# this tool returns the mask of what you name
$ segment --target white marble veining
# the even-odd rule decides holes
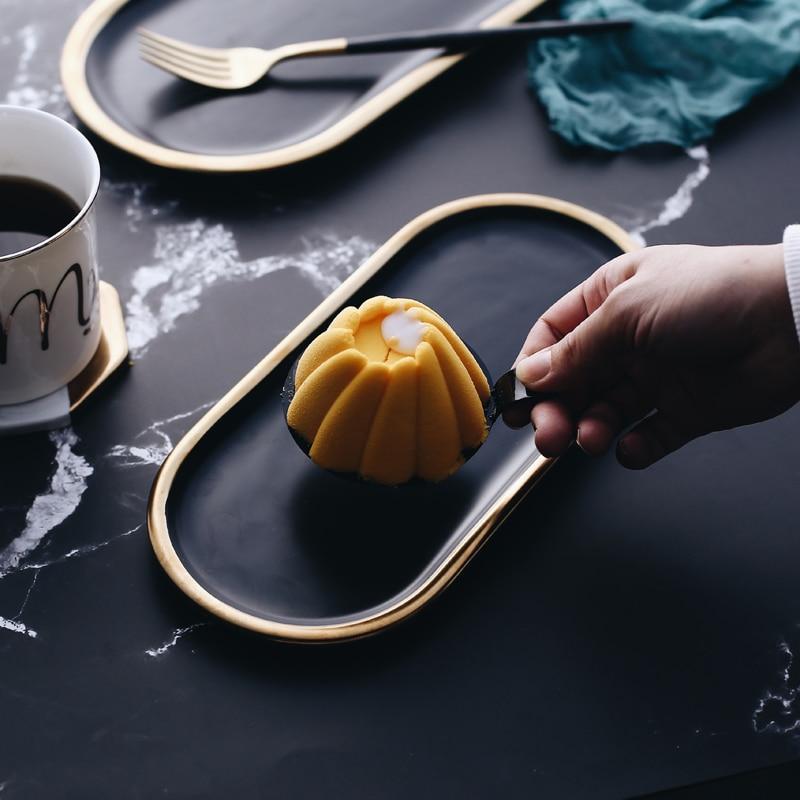
[[[0,617],[0,629],[4,629],[9,631],[26,635],[32,638],[37,638],[38,633],[20,619],[24,612],[42,570],[53,565],[60,564],[68,560],[89,555],[121,539],[131,536],[143,528],[143,522],[134,527],[100,542],[74,548],[56,557],[42,561],[34,562],[27,560],[17,566],[14,572],[33,571],[33,578],[27,590],[22,603],[16,614],[10,618]]]
[[[330,233],[322,233],[305,240],[299,252],[262,256],[248,261],[242,259],[233,232],[222,224],[213,224],[200,219],[187,223],[161,225],[156,228],[156,238],[152,263],[135,269],[132,279],[133,293],[125,306],[130,349],[134,356],[141,357],[155,338],[174,329],[178,320],[200,309],[202,295],[212,286],[218,283],[253,281],[278,270],[297,269],[324,293],[332,292],[374,249],[374,245],[358,236],[340,238]]]
[[[129,232],[138,233],[146,221],[165,216],[172,212],[178,207],[179,203],[177,199],[155,202],[148,200],[148,194],[152,192],[153,187],[152,183],[131,181],[116,181],[108,179],[103,179],[101,185],[101,192],[122,201],[122,215],[124,223]]]
[[[16,614],[11,618],[0,617],[0,628],[13,632],[25,635],[31,638],[38,638],[38,633],[20,620],[26,608],[30,599],[33,590],[37,582],[39,575],[38,570],[34,575],[21,604]]]
[[[137,533],[143,528],[143,522],[134,527],[121,533],[119,533],[100,542],[86,545],[79,546],[51,559],[35,562],[26,562],[19,566],[19,571],[36,570],[38,576],[38,570],[57,564],[59,564],[71,559],[91,554],[116,542],[121,539],[126,538]]]
[[[145,650],[146,655],[155,658],[162,656],[177,644],[179,640],[191,632],[205,626],[209,623],[202,622],[183,627],[175,630],[171,638],[166,641],[159,647]]]
[[[18,620],[24,612],[27,606],[34,588],[35,587],[39,577],[39,570],[37,569],[34,573],[30,584],[23,599],[23,601],[17,613],[13,618],[14,620]]]
[[[50,559],[38,561],[31,560],[31,556],[52,532],[75,512],[88,486],[88,478],[94,473],[94,468],[83,455],[74,451],[80,440],[70,427],[50,433],[49,437],[55,448],[54,468],[46,490],[35,497],[26,514],[24,528],[0,553],[0,579],[14,573],[33,571],[33,578],[15,615],[11,617],[0,616],[0,629],[37,639],[38,633],[21,619],[38,579],[42,569],[78,557],[86,556],[119,540],[137,532],[143,527],[141,523],[130,529],[99,542],[76,547]]]
[[[780,643],[778,648],[783,664],[779,672],[777,685],[765,691],[759,700],[752,716],[753,729],[758,733],[769,733],[797,735],[800,730],[800,676],[794,674],[794,655],[789,642],[784,639]]]
[[[23,622],[9,619],[0,616],[0,629],[6,630],[16,633],[25,635],[31,638],[38,638],[38,633]]]
[[[94,468],[83,455],[74,451],[80,440],[70,427],[50,433],[49,437],[55,448],[54,468],[46,490],[35,497],[27,512],[23,529],[0,553],[0,580],[14,572],[33,571],[33,576],[17,613],[11,617],[0,616],[0,629],[34,638],[38,638],[38,632],[21,619],[38,579],[42,569],[78,557],[88,555],[118,540],[134,534],[142,528],[141,524],[99,542],[73,548],[60,555],[41,561],[31,561],[31,556],[53,530],[63,523],[77,509],[88,486],[88,478],[94,473]]]
[[[655,228],[667,226],[685,216],[693,206],[695,190],[710,176],[710,154],[705,144],[685,150],[687,156],[695,162],[692,170],[684,179],[674,194],[668,197],[659,208],[658,213],[651,217],[638,214],[635,220],[619,220],[620,224],[628,228],[630,234],[642,246],[646,245],[645,233]]]
[[[5,103],[45,110],[67,119],[72,117],[63,88],[58,80],[57,64],[58,53],[47,54],[41,46],[42,38],[42,28],[38,23],[30,22],[13,33],[0,37],[0,46],[7,48],[16,47],[19,53],[13,78],[4,98]],[[34,64],[39,67],[34,70]]]
[[[180,413],[159,421],[154,422],[138,434],[131,443],[114,445],[108,453],[107,458],[116,459],[116,465],[122,467],[132,467],[146,465],[160,466],[174,446],[172,438],[164,429],[172,423],[198,415],[212,406],[215,401],[209,401],[190,411]]]
[[[75,452],[74,448],[78,443],[78,437],[70,427],[50,433],[50,439],[56,447],[55,468],[46,491],[36,497],[27,513],[23,530],[0,553],[0,579],[17,568],[22,560],[38,547],[47,535],[75,511],[87,487],[87,480],[94,470],[85,457]]]

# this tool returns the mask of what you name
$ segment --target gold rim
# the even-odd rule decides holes
[[[46,124],[51,124],[69,129],[71,135],[75,135],[87,149],[94,173],[92,181],[92,186],[88,198],[67,225],[46,239],[25,249],[4,255],[0,253],[0,266],[10,263],[13,267],[12,262],[44,249],[70,232],[84,220],[95,203],[99,190],[101,175],[99,159],[95,150],[83,134],[68,123],[55,115],[38,109],[0,104],[0,115],[9,113],[27,116],[37,116],[46,120]]]
[[[160,145],[136,135],[115,122],[98,103],[91,91],[86,76],[86,63],[89,51],[97,36],[114,16],[130,0],[95,0],[80,16],[68,34],[61,57],[61,76],[67,97],[73,109],[82,122],[108,142],[151,163],[161,166],[187,170],[211,172],[240,172],[272,169],[305,160],[332,149],[342,143],[427,83],[463,59],[466,53],[438,57],[416,68],[337,122],[314,136],[288,146],[246,154],[216,155],[188,152]],[[508,5],[483,21],[480,27],[496,27],[514,23],[542,4],[545,0],[512,0]]]
[[[99,293],[101,328],[101,338],[93,357],[87,366],[68,386],[70,402],[70,412],[74,412],[114,373],[127,357],[129,351],[124,318],[119,296],[115,288],[110,284],[100,280],[99,285]]]
[[[172,484],[183,462],[206,433],[278,365],[331,316],[359,289],[417,236],[445,218],[479,208],[506,207],[534,208],[560,214],[581,222],[603,234],[624,252],[636,249],[637,245],[624,230],[607,218],[572,203],[541,195],[505,193],[473,196],[446,203],[421,214],[397,232],[207,412],[183,437],[163,463],[154,481],[148,505],[148,524],[152,546],[161,565],[180,589],[197,603],[215,615],[233,624],[280,639],[307,642],[325,642],[359,637],[375,633],[411,615],[445,588],[554,462],[541,456],[516,476],[495,499],[447,557],[425,581],[391,606],[358,619],[322,625],[301,625],[265,619],[240,610],[220,600],[199,584],[183,565],[172,544],[166,518],[166,505]]]

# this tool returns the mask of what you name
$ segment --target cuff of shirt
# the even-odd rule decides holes
[[[797,333],[800,339],[800,224],[786,226],[783,236],[784,254],[784,265],[788,290]]]

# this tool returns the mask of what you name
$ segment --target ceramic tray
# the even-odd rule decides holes
[[[152,488],[148,519],[152,544],[163,567],[182,590],[207,609],[232,623],[283,639],[327,641],[371,634],[412,614],[445,587],[552,463],[535,451],[530,431],[512,431],[497,422],[486,443],[457,474],[440,484],[389,488],[341,478],[318,469],[298,448],[285,424],[281,402],[282,384],[299,353],[341,308],[377,294],[412,297],[432,306],[448,320],[496,376],[509,367],[537,313],[606,260],[635,246],[624,231],[608,220],[573,204],[535,195],[502,194],[464,198],[426,212],[399,231],[248,374],[189,431],[165,461]]]
[[[513,23],[540,5],[544,0],[406,0],[402,2],[369,2],[365,0],[267,0],[158,0],[95,0],[79,18],[66,40],[61,63],[62,80],[69,100],[79,118],[103,138],[127,151],[162,166],[203,171],[245,171],[275,168],[303,160],[334,148],[464,57],[436,51],[307,59],[280,65],[271,77],[246,92],[219,92],[183,82],[142,61],[136,52],[135,29],[141,25],[161,33],[208,46],[251,45],[269,47],[304,40],[445,26],[503,25]]]

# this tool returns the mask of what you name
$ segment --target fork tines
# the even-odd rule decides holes
[[[230,68],[229,59],[224,51],[189,44],[139,27],[137,31],[139,50],[142,58],[157,67],[191,81],[207,83],[211,81],[224,85],[230,77]]]

